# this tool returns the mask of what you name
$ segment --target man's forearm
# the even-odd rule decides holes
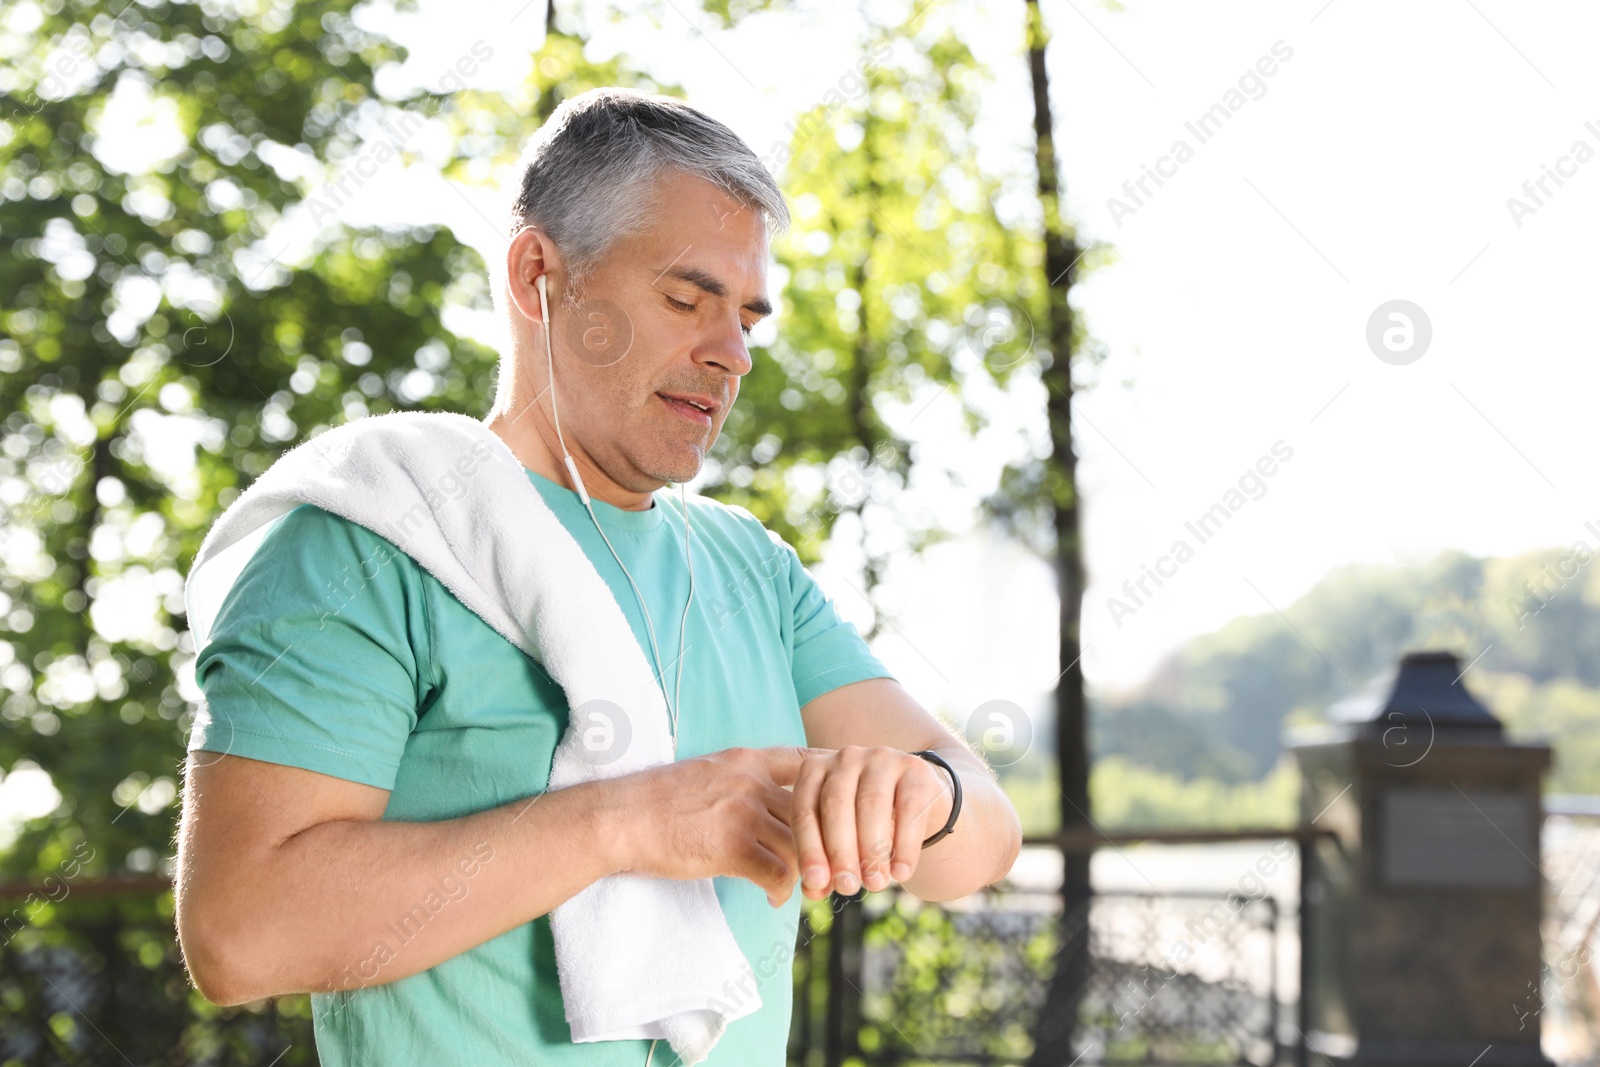
[[[180,925],[189,927],[183,944],[194,974],[214,976],[206,995],[229,1004],[292,992],[337,990],[390,982],[421,971],[544,914],[600,878],[625,868],[628,861],[617,845],[617,782],[598,782],[563,789],[452,820],[416,823],[355,819],[320,822],[284,840],[245,871],[208,871],[205,877],[229,879],[226,886],[205,885],[192,876],[182,890],[208,902],[185,915],[180,903]]]
[[[1000,880],[1009,872],[1021,848],[1021,827],[1014,808],[987,766],[962,745],[952,743],[931,749],[948,761],[960,776],[964,801],[952,833],[921,852],[916,870],[903,885],[920,899],[936,902],[959,898]],[[948,795],[940,800],[929,826],[930,836],[946,823],[952,798]],[[948,777],[942,768],[937,771],[943,779]]]

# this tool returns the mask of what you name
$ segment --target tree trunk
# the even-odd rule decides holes
[[[1054,564],[1059,590],[1059,677],[1055,694],[1056,744],[1063,830],[1089,824],[1087,711],[1081,666],[1080,622],[1085,584],[1071,412],[1074,321],[1068,297],[1079,252],[1061,217],[1059,168],[1055,149],[1045,54],[1048,36],[1037,0],[1027,0],[1027,51],[1033,94],[1037,178],[1044,223],[1044,265],[1048,313],[1045,331],[1052,362],[1042,373],[1048,388],[1046,405],[1051,445],[1043,487],[1049,498],[1055,533]],[[1055,972],[1035,1033],[1035,1049],[1029,1067],[1060,1067],[1073,1061],[1072,1034],[1089,969],[1089,853],[1065,853],[1064,858],[1063,905]]]

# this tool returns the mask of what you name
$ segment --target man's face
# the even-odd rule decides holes
[[[762,216],[710,182],[672,171],[658,183],[655,220],[643,233],[618,241],[584,282],[579,306],[566,306],[551,289],[551,327],[562,428],[617,484],[641,493],[692,478],[699,470],[738,392],[740,378],[751,369],[746,331],[772,309],[766,292],[768,249]]]

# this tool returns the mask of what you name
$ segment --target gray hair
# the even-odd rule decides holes
[[[666,171],[677,170],[712,182],[760,214],[769,229],[783,229],[791,218],[775,180],[751,149],[728,127],[677,99],[624,88],[606,87],[590,90],[563,101],[529,141],[522,156],[520,187],[510,209],[510,235],[536,224],[548,234],[559,251],[568,270],[568,303],[574,300],[586,277],[617,240],[642,231],[651,220],[654,186]]]

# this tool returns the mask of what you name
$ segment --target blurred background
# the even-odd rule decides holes
[[[972,899],[932,908],[891,892],[815,906],[797,944],[794,1063],[1600,1062],[1600,985],[1589,953],[1600,911],[1600,496],[1592,467],[1600,125],[1594,5],[1317,0],[1289,3],[649,0],[640,3],[225,0],[6,0],[0,27],[0,1063],[315,1063],[304,998],[218,1010],[189,989],[172,935],[169,881],[185,738],[198,700],[182,593],[190,561],[219,513],[284,450],[347,420],[399,409],[487,413],[502,339],[491,299],[515,157],[560,100],[598,84],[679,95],[738,131],[781,180],[795,223],[773,243],[777,312],[753,337],[756,365],[694,490],[745,506],[790,541],[912,694],[989,754],[1031,837],[1010,880]],[[1499,836],[1460,814],[1383,798],[1451,786]],[[1503,751],[1510,770],[1449,764],[1455,743]],[[1394,689],[1402,655],[1425,651],[1418,691]]]

